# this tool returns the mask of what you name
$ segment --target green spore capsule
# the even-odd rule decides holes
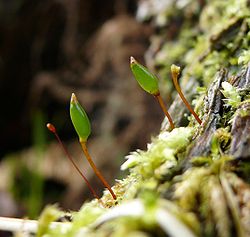
[[[141,87],[147,92],[153,95],[157,95],[159,94],[159,90],[158,81],[157,77],[151,73],[149,71],[147,68],[140,64],[132,57],[130,57],[130,66],[133,74],[135,78]]]
[[[92,168],[96,175],[100,180],[103,184],[109,191],[114,200],[116,200],[116,196],[111,187],[101,173],[94,163],[88,151],[86,143],[91,131],[90,123],[86,113],[78,101],[74,93],[72,93],[70,105],[70,114],[72,122],[77,133],[79,137],[79,141],[81,145],[83,151],[85,155],[87,160]],[[50,125],[48,129],[53,130]]]
[[[91,132],[91,128],[90,123],[88,117],[86,113],[78,101],[74,93],[72,93],[70,104],[70,116],[75,129],[79,137],[80,142],[86,142]]]

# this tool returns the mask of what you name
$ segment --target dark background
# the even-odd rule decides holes
[[[32,144],[31,134],[30,117],[31,106],[47,106],[49,98],[45,102],[43,98],[34,98],[41,103],[35,104],[31,101],[30,94],[37,94],[33,87],[35,78],[42,71],[60,73],[64,70],[71,71],[74,64],[79,63],[75,67],[80,67],[79,71],[88,66],[84,49],[84,45],[93,33],[107,20],[115,16],[123,9],[132,15],[135,10],[136,5],[134,1],[125,1],[122,4],[118,1],[79,1],[74,0],[64,1],[38,0],[34,1],[24,0],[19,1],[11,0],[0,2],[0,50],[1,54],[0,69],[1,81],[0,94],[2,103],[1,129],[1,146],[0,155]],[[73,85],[80,79],[69,79]]]

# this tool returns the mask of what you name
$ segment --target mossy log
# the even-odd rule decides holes
[[[51,218],[46,222],[46,217],[50,216],[54,207],[49,207],[42,213],[39,229],[39,236],[109,236],[180,236],[184,237],[195,236],[227,237],[234,236],[250,236],[250,98],[250,30],[250,14],[249,1],[245,0],[214,1],[164,1],[145,0],[143,6],[139,6],[137,18],[150,20],[158,30],[152,38],[152,43],[146,54],[147,63],[151,68],[157,68],[157,72],[160,78],[161,92],[165,95],[165,99],[175,95],[171,80],[168,80],[170,73],[170,65],[174,63],[181,66],[182,72],[180,79],[182,89],[188,100],[194,105],[195,109],[202,121],[201,126],[190,115],[178,96],[174,99],[170,109],[176,128],[170,131],[167,120],[162,123],[162,130],[157,137],[153,138],[146,151],[139,150],[128,155],[121,169],[128,169],[130,174],[123,180],[117,181],[113,189],[117,196],[116,202],[105,190],[102,200],[106,207],[101,206],[96,200],[84,204],[79,212],[72,214],[72,222],[67,223],[67,228],[48,228]]]

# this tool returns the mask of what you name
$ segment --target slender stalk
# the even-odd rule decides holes
[[[131,70],[135,78],[139,84],[142,88],[144,90],[150,94],[154,96],[155,96],[161,107],[164,113],[167,117],[169,121],[172,130],[175,127],[171,117],[168,112],[165,106],[159,91],[158,78],[147,69],[147,68],[140,64],[131,56],[130,59],[130,64]]]
[[[61,146],[66,156],[70,161],[75,168],[84,180],[92,194],[93,194],[93,196],[99,200],[100,200],[99,196],[96,193],[92,187],[88,180],[80,170],[69,153],[64,145],[61,140],[56,130],[55,126],[49,123],[48,122],[47,127],[55,136],[58,142]]]
[[[169,121],[171,128],[172,129],[176,128],[175,127],[172,119],[166,108],[166,107],[160,94],[160,93],[156,95],[154,95],[158,102],[165,115],[166,115]]]
[[[174,85],[179,95],[184,103],[188,109],[192,114],[200,125],[202,124],[202,122],[198,115],[195,112],[190,105],[189,102],[188,102],[183,94],[178,82],[178,77],[180,70],[180,68],[174,65],[172,65],[171,68],[172,77]]]
[[[115,194],[106,180],[102,175],[101,173],[96,166],[93,161],[89,153],[86,145],[86,141],[81,141],[80,139],[80,143],[83,151],[90,165],[94,171],[96,175],[107,189],[108,189],[114,200],[116,200],[116,198],[117,198]]]

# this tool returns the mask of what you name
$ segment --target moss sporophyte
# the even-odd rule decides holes
[[[86,143],[88,138],[91,133],[91,128],[90,123],[88,117],[86,113],[78,101],[74,93],[72,93],[70,104],[70,116],[74,127],[79,137],[79,141],[81,145],[81,147],[85,155],[87,160],[98,178],[99,178],[102,183],[109,191],[114,200],[116,199],[116,195],[115,194],[108,183],[94,163],[88,151]],[[57,140],[61,146],[66,156],[70,161],[77,171],[79,173],[86,183],[89,189],[95,198],[96,198],[103,204],[99,197],[96,193],[87,179],[84,175],[80,170],[69,153],[66,148],[63,144],[56,130],[55,126],[48,122],[47,127],[55,136]]]
[[[130,64],[131,70],[135,78],[139,84],[144,90],[150,94],[152,94],[157,100],[161,108],[168,119],[172,130],[173,129],[175,127],[172,119],[165,106],[159,90],[158,81],[157,77],[150,72],[149,71],[147,68],[140,64],[132,57],[130,57]]]
[[[131,70],[135,78],[141,87],[147,92],[153,95],[157,100],[164,113],[168,119],[170,124],[172,130],[175,127],[172,119],[165,106],[159,90],[158,81],[157,77],[150,72],[147,68],[140,64],[132,57],[130,57],[130,64]],[[177,65],[172,65],[171,68],[171,72],[174,85],[178,93],[186,106],[195,118],[200,125],[202,122],[198,116],[194,111],[186,99],[182,92],[178,82],[178,77],[180,73],[180,67],[176,66]]]
[[[91,133],[91,125],[88,117],[86,113],[78,101],[76,95],[72,93],[70,104],[70,116],[74,127],[78,135],[80,144],[83,151],[87,160],[95,173],[102,183],[109,191],[114,200],[116,200],[116,196],[108,183],[94,163],[88,151],[87,144],[87,140]],[[168,119],[172,130],[175,128],[173,121],[167,110],[165,106],[159,90],[158,81],[157,77],[151,73],[148,69],[140,64],[132,57],[130,59],[130,66],[133,74],[135,78],[141,87],[147,92],[153,95],[157,100],[164,113]],[[87,179],[80,170],[66,149],[58,135],[55,126],[49,123],[48,122],[47,127],[56,137],[63,150],[67,157],[85,181],[88,187],[92,193],[94,197],[100,200],[98,196],[92,187]],[[181,98],[189,110],[194,116],[200,125],[202,122],[192,108],[184,96],[178,83],[178,77],[180,73],[180,67],[172,64],[171,71],[174,85]]]
[[[195,118],[199,124],[202,124],[202,121],[201,120],[192,108],[189,103],[186,99],[182,92],[182,91],[178,82],[178,77],[180,73],[180,67],[177,66],[173,64],[172,66],[171,64],[171,72],[174,85],[179,95],[184,103],[188,109],[192,114]]]
[[[113,199],[117,199],[115,194],[108,183],[94,163],[88,151],[86,143],[91,131],[90,123],[88,117],[86,113],[78,101],[74,93],[72,93],[70,104],[70,116],[75,129],[79,137],[79,141],[81,145],[83,151],[85,155],[87,160],[98,178],[99,178],[102,183],[109,191],[113,198]]]

